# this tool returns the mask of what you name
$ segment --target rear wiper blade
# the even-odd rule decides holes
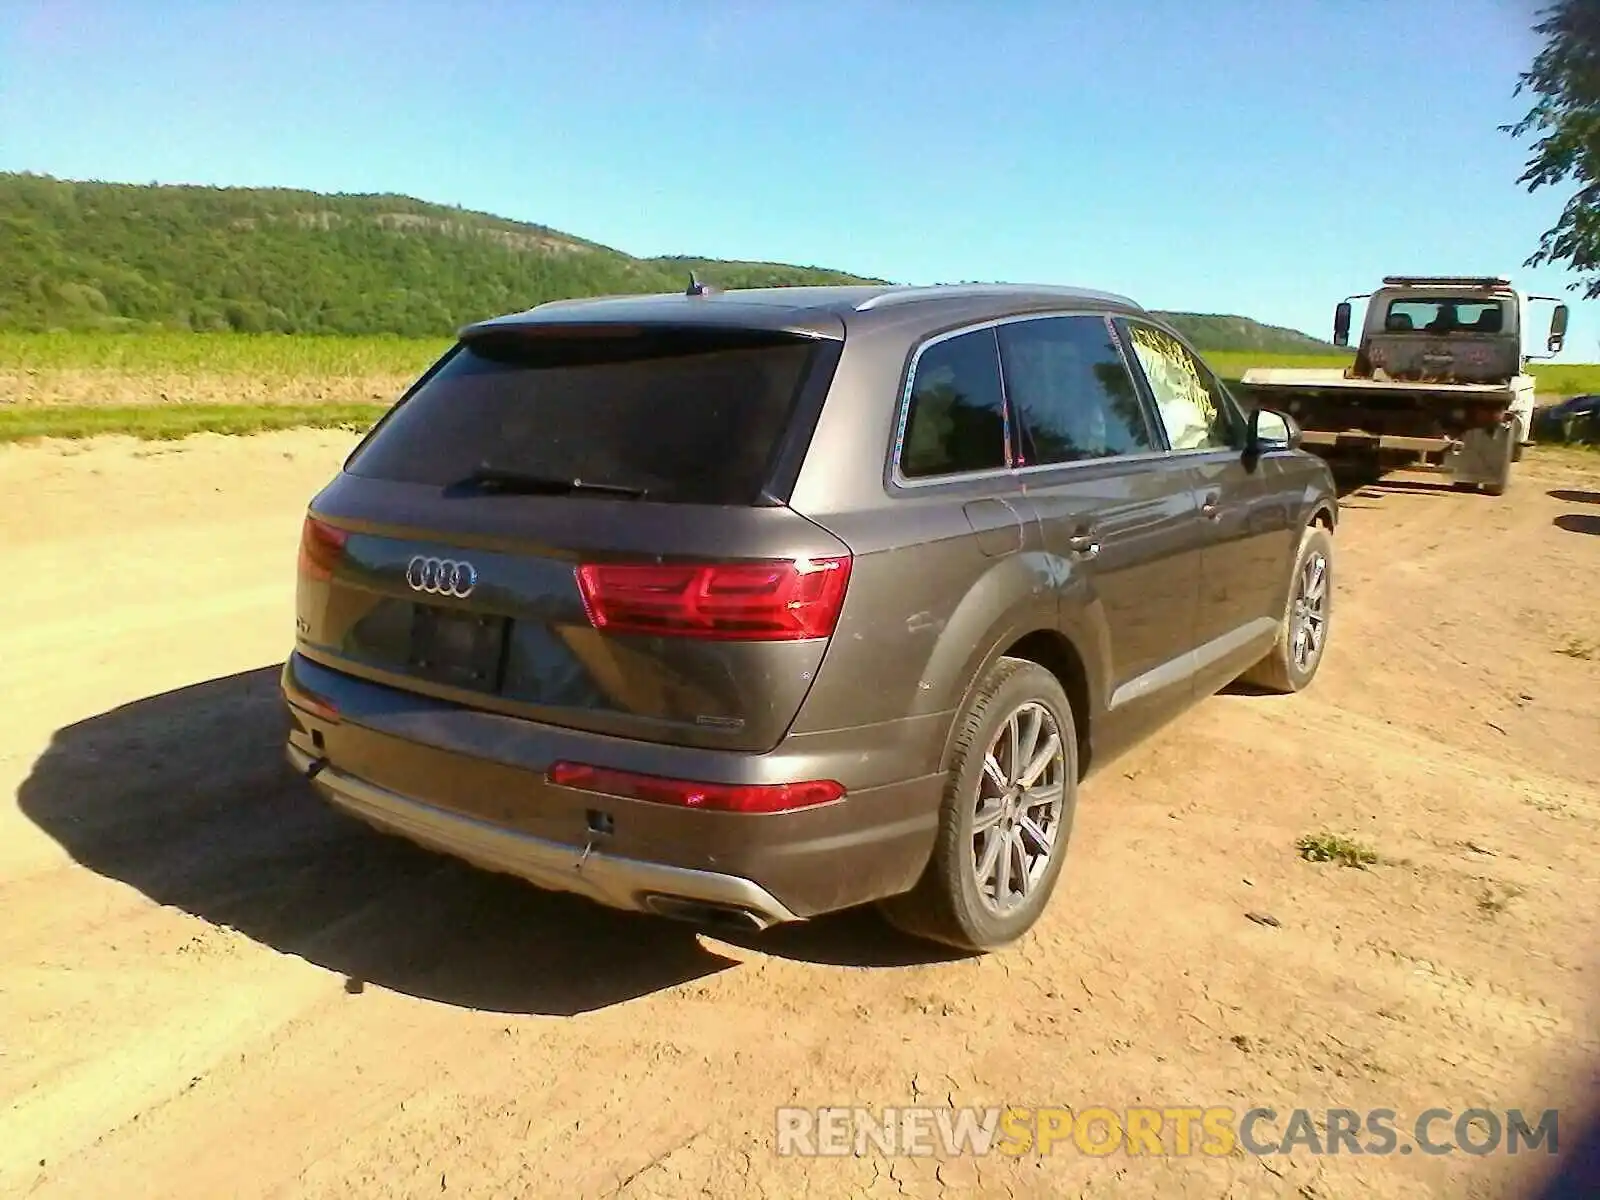
[[[638,499],[647,496],[647,489],[633,486],[587,481],[581,479],[542,475],[503,468],[479,467],[465,477],[447,486],[447,491],[468,489],[534,495],[601,494]]]

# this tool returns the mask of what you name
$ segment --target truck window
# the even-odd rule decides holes
[[[1504,328],[1504,308],[1501,302],[1467,298],[1440,298],[1427,300],[1413,299],[1398,299],[1390,302],[1385,314],[1384,332],[1471,333],[1499,334]]]
[[[1172,450],[1242,449],[1242,425],[1219,381],[1193,353],[1171,335],[1148,325],[1130,321],[1124,323],[1141,369],[1150,387]]]

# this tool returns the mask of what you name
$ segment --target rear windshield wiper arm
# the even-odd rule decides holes
[[[479,467],[465,477],[446,486],[449,492],[462,489],[534,495],[601,494],[638,499],[647,496],[647,489],[639,487],[532,473],[503,468]]]

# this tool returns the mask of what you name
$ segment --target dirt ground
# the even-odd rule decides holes
[[[848,1196],[1527,1196],[1552,1163],[1546,1154],[1406,1153],[1418,1114],[1475,1108],[1561,1111],[1561,1146],[1574,1142],[1599,1082],[1597,845],[1600,841],[1600,457],[1535,452],[1502,500],[1453,493],[1418,475],[1345,497],[1330,655],[1314,688],[1298,698],[1214,697],[1085,788],[1063,886],[1037,932],[1005,952],[947,961],[853,913],[734,944],[652,919],[604,912],[434,857],[329,813],[284,766],[274,678],[292,637],[292,580],[301,509],[352,443],[345,433],[300,432],[150,447],[128,442],[0,450],[0,532],[8,585],[0,589],[0,772],[12,801],[0,808],[0,1194],[40,1196]],[[1086,1155],[1069,1144],[1049,1156],[792,1158],[775,1154],[777,1106],[913,1104],[1307,1108],[1394,1109],[1403,1145],[1392,1155]],[[1358,839],[1380,855],[1366,870],[1302,860],[1296,839],[1325,830]]]
[[[77,406],[144,406],[174,404],[215,404],[296,405],[319,403],[391,403],[415,380],[415,374],[290,375],[262,376],[176,371],[161,372],[87,368],[28,370],[0,367],[0,407]]]

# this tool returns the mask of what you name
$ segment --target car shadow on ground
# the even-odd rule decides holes
[[[1547,494],[1552,498],[1565,503],[1572,503],[1600,505],[1600,492],[1571,489],[1552,489]]]
[[[327,807],[282,758],[287,723],[277,691],[277,664],[142,699],[59,730],[17,793],[21,811],[81,864],[148,897],[344,976],[350,992],[373,985],[435,1001],[485,1010],[567,1015],[598,1009],[723,971],[738,961],[716,952],[689,926],[649,916],[615,912],[574,897],[548,893],[385,836]],[[938,961],[940,954],[887,929],[869,912],[851,912],[793,930],[769,931],[738,943],[770,955],[862,966]]]
[[[1600,516],[1580,513],[1570,513],[1558,516],[1552,521],[1555,526],[1567,532],[1600,536]]]
[[[1457,491],[1451,483],[1411,479],[1395,479],[1383,478],[1350,487],[1343,495],[1367,498],[1379,498],[1386,494],[1428,494],[1453,493]]]
[[[1427,472],[1399,469],[1387,472],[1347,465],[1334,472],[1335,489],[1343,507],[1360,507],[1347,503],[1351,499],[1381,500],[1386,494],[1425,494],[1450,493],[1456,490],[1448,479],[1417,477]]]
[[[1378,481],[1377,477],[1369,475],[1351,475],[1338,474],[1334,475],[1335,492],[1341,502],[1350,496],[1357,495],[1370,488]]]
[[[716,936],[727,943],[767,955],[821,965],[863,968],[902,968],[957,961],[978,955],[936,945],[907,936],[894,929],[871,907],[864,907],[750,934],[718,932]]]

